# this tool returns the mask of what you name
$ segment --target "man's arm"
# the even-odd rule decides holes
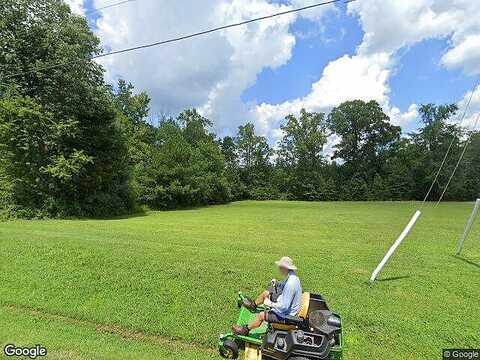
[[[284,282],[284,288],[282,293],[277,300],[277,302],[273,302],[267,298],[264,303],[264,304],[282,314],[286,314],[289,310],[294,296],[294,290],[289,282]]]
[[[281,281],[277,281],[276,279],[276,284],[279,289],[282,290],[283,290],[288,279],[289,278],[286,278]]]

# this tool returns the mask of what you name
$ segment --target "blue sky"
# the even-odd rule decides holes
[[[471,90],[474,85],[475,78],[471,76],[467,76],[459,70],[447,70],[440,64],[440,60],[445,51],[449,46],[447,38],[441,39],[433,39],[425,40],[414,46],[405,50],[399,58],[399,64],[395,75],[391,78],[390,82],[392,91],[391,97],[394,104],[404,111],[408,108],[409,104],[416,103],[450,103],[459,101],[467,91]]]
[[[266,69],[260,73],[254,86],[246,90],[242,97],[247,101],[278,103],[298,97],[307,95],[310,91],[312,83],[318,80],[323,69],[329,62],[345,54],[353,55],[357,47],[362,42],[363,32],[355,17],[347,15],[344,7],[337,13],[330,13],[321,24],[301,17],[291,26],[291,30],[296,36],[296,42],[293,52],[293,56],[287,64],[277,69]]]
[[[292,57],[288,63],[277,69],[265,69],[258,75],[256,84],[245,91],[241,97],[246,101],[265,102],[275,104],[281,103],[290,99],[307,95],[310,91],[312,83],[318,80],[323,68],[331,61],[345,54],[353,55],[357,48],[361,44],[364,33],[356,16],[348,15],[344,7],[339,12],[328,17],[322,22],[322,28],[315,22],[301,18],[295,22],[291,28],[294,33],[298,34]],[[473,88],[475,81],[475,77],[466,75],[460,70],[448,70],[440,64],[440,59],[449,45],[448,37],[434,39],[428,39],[412,46],[401,50],[397,56],[397,64],[390,81],[391,92],[390,96],[392,104],[398,107],[403,112],[407,111],[411,104],[438,103],[455,103],[462,99],[465,93]]]
[[[218,134],[233,134],[240,123],[253,122],[260,133],[274,143],[281,134],[279,129],[285,115],[298,113],[303,107],[310,111],[328,112],[343,101],[357,99],[378,101],[394,123],[402,126],[405,133],[418,127],[418,105],[425,103],[457,103],[462,106],[480,71],[480,22],[470,15],[480,12],[480,2],[453,2],[446,0],[358,0],[352,3],[332,5],[242,27],[164,46],[102,59],[107,81],[114,83],[120,77],[132,82],[138,91],[145,90],[152,98],[151,117],[166,114],[174,115],[186,108],[195,107],[214,122]],[[243,20],[312,4],[315,0],[184,0],[178,2],[167,0],[136,0],[95,14],[90,11],[117,2],[113,0],[65,0],[88,14],[90,26],[98,35],[107,51],[161,40]],[[480,110],[480,89],[476,88],[471,112]]]

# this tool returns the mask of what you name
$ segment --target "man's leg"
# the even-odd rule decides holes
[[[256,315],[256,320],[255,320],[249,324],[248,325],[248,329],[251,330],[255,329],[260,327],[265,320],[266,317],[265,312],[261,312]]]
[[[249,334],[249,331],[260,327],[265,319],[266,317],[265,312],[261,312],[256,315],[256,319],[252,322],[245,326],[242,326],[234,324],[232,327],[232,331],[236,334],[245,336]]]
[[[249,310],[254,313],[257,311],[257,306],[262,305],[265,299],[269,297],[270,294],[268,290],[266,290],[259,295],[255,301],[249,298],[245,298],[243,302],[243,306],[247,308]]]
[[[268,298],[270,294],[268,290],[265,291],[259,295],[255,301],[255,303],[258,307],[258,305],[262,305],[267,298]]]

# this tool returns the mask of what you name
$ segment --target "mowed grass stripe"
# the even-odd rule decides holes
[[[261,290],[276,273],[272,264],[280,255],[289,254],[298,263],[304,288],[325,295],[334,310],[343,315],[346,326],[346,359],[372,358],[383,359],[434,358],[442,347],[473,346],[479,343],[480,315],[473,311],[480,296],[479,283],[480,247],[475,242],[480,233],[477,223],[466,246],[463,260],[452,256],[456,242],[473,204],[467,203],[444,204],[434,210],[428,206],[417,226],[381,275],[381,281],[373,285],[367,281],[370,273],[405,225],[418,204],[414,203],[313,203],[291,202],[243,202],[229,205],[174,212],[151,212],[144,216],[113,220],[11,222],[0,224],[1,261],[0,266],[0,302],[38,308],[48,312],[123,328],[128,330],[177,339],[214,348],[218,333],[226,331],[236,316],[235,295],[241,289],[253,294]]]
[[[317,233],[327,237],[329,241],[325,242],[325,246],[343,244],[342,240],[356,241],[369,239],[369,233],[375,225],[371,218],[369,223],[365,223],[362,219],[355,221],[351,214],[341,211],[336,219],[323,220],[321,211],[310,223],[305,217],[296,215],[296,218],[284,219],[274,216],[252,219],[241,223],[242,229],[241,237],[235,233],[226,232],[224,238],[219,238],[218,225],[212,226],[205,226],[204,216],[193,224],[183,222],[181,227],[169,225],[165,227],[164,220],[152,224],[155,230],[150,230],[146,224],[138,224],[141,229],[140,233],[135,225],[139,219],[126,219],[128,226],[124,226],[119,220],[100,222],[102,223],[86,221],[77,223],[74,231],[68,231],[73,223],[60,221],[56,222],[50,221],[40,225],[44,230],[39,231],[36,223],[24,223],[19,231],[20,239],[25,238],[26,233],[40,240],[43,236],[56,237],[60,240],[78,240],[83,243],[89,241],[97,241],[101,238],[102,243],[109,243],[119,245],[124,243],[128,246],[136,246],[138,242],[151,243],[156,246],[159,240],[166,237],[169,244],[173,246],[181,237],[180,246],[185,247],[183,238],[189,235],[189,247],[212,249],[211,244],[221,245],[225,244],[224,249],[233,249],[241,251],[257,252],[262,249],[262,240],[270,240],[275,236],[275,244],[269,244],[269,248],[276,244],[279,252],[284,251],[285,245],[301,247],[303,242],[311,240]],[[342,239],[337,229],[339,219],[345,221],[347,225],[354,226],[358,236]],[[226,229],[231,228],[238,231],[238,224],[231,225],[219,222],[221,226]],[[171,213],[153,213],[152,218],[157,219],[162,219],[164,214],[171,215]],[[214,216],[210,216],[212,208],[208,208],[209,219],[213,224],[219,219]],[[261,221],[267,221],[274,224],[274,228],[262,225]],[[391,227],[384,220],[381,224],[386,228],[378,230],[387,230]],[[249,249],[244,247],[244,240],[248,241],[252,239]],[[185,215],[190,216],[190,211],[180,212],[179,216]],[[280,226],[282,219],[286,226]],[[396,229],[392,229],[391,234],[395,234]],[[115,231],[115,237],[111,237],[113,231]],[[107,233],[108,237],[100,238]],[[198,222],[202,222],[200,230]],[[201,229],[201,237],[197,236]],[[296,240],[292,245],[292,238]],[[238,243],[234,240],[243,240]],[[57,234],[51,233],[58,230]],[[14,230],[10,234],[15,235]],[[195,210],[194,215],[199,212]],[[218,214],[218,209],[214,212]],[[345,243],[350,247],[350,243]],[[91,224],[95,224],[92,228]]]
[[[217,357],[214,350],[174,340],[119,328],[42,312],[37,310],[12,306],[0,306],[0,321],[3,325],[0,329],[0,345],[11,343],[24,346],[33,346],[39,343],[47,347],[48,359],[96,359],[139,359],[146,360],[151,359],[194,360],[211,360]]]
[[[30,316],[50,321],[67,323],[72,325],[92,328],[101,333],[115,334],[128,339],[136,341],[144,341],[180,352],[188,352],[197,351],[212,355],[217,354],[216,350],[190,342],[186,342],[175,339],[167,338],[157,335],[147,334],[140,331],[133,331],[116,326],[114,326],[107,324],[97,323],[90,321],[77,319],[61,315],[48,313],[41,310],[25,307],[20,307],[17,305],[0,305],[0,308],[4,311]]]

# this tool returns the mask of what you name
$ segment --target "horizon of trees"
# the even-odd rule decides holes
[[[155,209],[172,209],[250,199],[279,199],[312,201],[401,200],[422,200],[450,145],[451,154],[433,189],[430,199],[438,199],[467,140],[471,136],[472,140],[461,166],[446,195],[446,200],[473,200],[480,192],[480,132],[470,133],[449,121],[459,111],[455,104],[425,104],[418,109],[423,125],[413,133],[403,136],[400,127],[394,125],[376,101],[351,100],[338,105],[327,114],[305,111],[288,115],[282,125],[283,137],[273,148],[265,137],[257,134],[252,123],[240,125],[235,135],[219,138],[212,132],[213,124],[194,109],[187,109],[175,117],[163,117],[157,126],[148,123],[150,98],[145,92],[135,93],[133,85],[121,79],[115,87],[107,85],[103,77],[103,69],[90,58],[100,52],[99,41],[91,31],[85,19],[72,14],[62,0],[5,0],[0,5],[0,105],[0,206],[9,216],[24,217],[110,216],[133,212],[143,205]],[[324,152],[328,137],[334,134],[340,139],[330,160],[326,158]],[[41,71],[30,71],[33,63],[37,67],[73,60],[75,64]],[[21,73],[13,78],[4,75]]]

